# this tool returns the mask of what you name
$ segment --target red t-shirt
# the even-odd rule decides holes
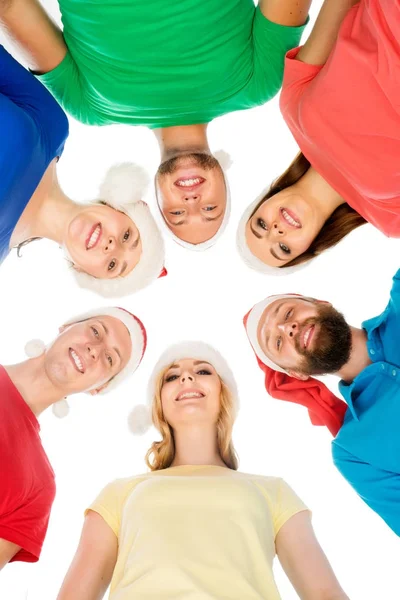
[[[400,0],[362,0],[347,13],[342,24],[336,44],[326,64],[322,66],[315,66],[296,60],[297,47],[286,54],[284,79],[280,100],[281,112],[301,150],[314,168],[358,213],[388,236],[400,238]]]
[[[12,382],[4,368],[0,365],[0,537],[17,545],[22,548],[10,561],[36,562],[39,558],[48,525],[51,508],[55,495],[54,473],[42,445],[39,433],[40,427],[37,419]]]

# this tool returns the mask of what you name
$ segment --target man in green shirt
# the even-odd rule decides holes
[[[285,52],[299,44],[311,0],[261,0],[257,8],[251,0],[96,0],[59,0],[64,31],[55,25],[37,0],[0,0],[0,20],[26,52],[28,64],[68,113],[83,123],[94,125],[121,123],[146,126],[154,130],[160,147],[161,161],[156,177],[159,206],[166,224],[178,241],[197,246],[215,238],[229,210],[224,172],[207,145],[207,124],[216,116],[261,105],[271,99],[281,88]]]

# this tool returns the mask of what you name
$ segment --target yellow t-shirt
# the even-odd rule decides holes
[[[282,479],[242,473],[224,467],[210,466],[178,466],[125,479],[116,480],[104,488],[90,509],[100,514],[118,537],[118,557],[111,584],[110,600],[162,600],[166,599],[203,600],[279,600],[280,596],[273,577],[272,565],[275,554],[275,538],[282,525],[295,514],[308,508]]]

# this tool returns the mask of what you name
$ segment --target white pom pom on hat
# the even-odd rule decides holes
[[[136,405],[131,412],[128,418],[128,425],[132,433],[136,435],[141,435],[147,432],[152,423],[152,407],[156,390],[156,383],[159,373],[176,361],[187,358],[206,361],[212,365],[222,380],[231,392],[236,412],[239,408],[239,400],[237,386],[234,376],[229,366],[221,354],[214,348],[210,345],[203,342],[195,341],[186,341],[172,345],[166,349],[159,359],[154,368],[148,384],[147,393],[147,404]]]
[[[268,265],[263,262],[251,252],[247,244],[246,237],[246,226],[252,214],[258,205],[266,195],[270,187],[268,187],[248,206],[242,215],[238,225],[236,240],[237,250],[242,259],[246,264],[249,267],[261,273],[270,275],[279,276],[287,275],[301,270],[309,265],[310,261],[289,267],[276,267]]]
[[[139,262],[132,271],[125,276],[109,279],[102,279],[94,277],[85,272],[80,272],[73,268],[72,273],[80,286],[96,292],[105,297],[119,297],[134,293],[147,286],[155,279],[166,274],[164,267],[165,252],[163,239],[161,234],[147,204],[141,200],[148,183],[148,177],[142,168],[132,163],[122,163],[113,166],[109,169],[100,188],[99,199],[94,202],[98,204],[103,202],[113,208],[126,214],[134,223],[139,231],[141,240],[142,250]]]
[[[172,232],[165,221],[157,197],[158,219],[159,225],[165,232],[169,236],[178,244],[186,249],[197,252],[206,250],[215,245],[215,244],[225,231],[229,221],[231,210],[231,196],[229,184],[225,171],[229,169],[232,164],[231,156],[226,151],[220,150],[214,153],[213,155],[218,161],[221,167],[224,178],[226,191],[226,206],[224,216],[220,226],[216,234],[210,239],[198,244],[192,244],[181,239]]]

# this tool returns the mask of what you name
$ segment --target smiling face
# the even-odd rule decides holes
[[[298,192],[298,187],[290,186],[262,202],[250,218],[246,225],[246,242],[250,251],[265,264],[275,267],[281,267],[306,251],[323,226],[324,220],[314,204],[302,194]]]
[[[213,366],[207,362],[191,359],[182,359],[173,364],[164,374],[161,391],[161,400],[164,417],[173,429],[190,424],[216,424],[218,420],[220,411],[221,381]]]
[[[66,396],[91,389],[95,386],[97,391],[103,388],[107,382],[118,374],[126,365],[130,359],[132,348],[131,338],[128,330],[120,320],[110,316],[101,316],[60,328],[61,333],[46,352],[44,366],[47,375],[51,382]]]
[[[351,331],[342,314],[335,310],[331,304],[311,299],[298,298],[278,299],[266,307],[259,321],[257,332],[258,343],[265,354],[276,364],[287,371],[292,376],[305,380],[309,375],[313,375],[337,372],[349,360],[351,348]]]
[[[66,249],[76,269],[85,272],[94,277],[102,279],[108,279],[126,275],[132,271],[139,262],[142,251],[142,245],[139,232],[135,224],[127,215],[108,206],[95,204],[83,207],[69,225],[65,242]]]
[[[192,244],[197,244],[207,241],[216,235],[222,223],[226,209],[227,193],[223,172],[217,160],[211,155],[198,153],[175,157],[168,160],[161,164],[156,175],[156,190],[159,207],[168,227],[179,239]]]

